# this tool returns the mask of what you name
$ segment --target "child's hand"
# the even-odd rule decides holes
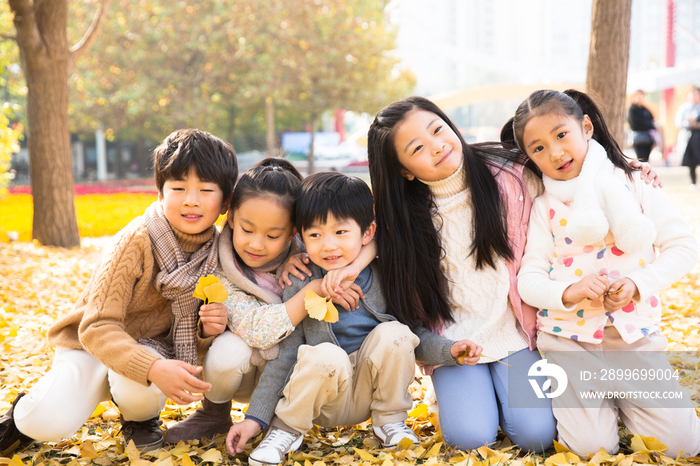
[[[344,289],[341,285],[341,282],[346,281],[350,283],[354,282],[357,278],[361,271],[358,266],[352,263],[342,268],[329,271],[323,279],[321,284],[321,288],[323,295],[330,297],[334,299],[343,298]]]
[[[607,277],[595,274],[591,274],[584,277],[579,281],[569,286],[564,292],[562,296],[562,302],[568,306],[578,303],[585,299],[595,300],[601,298],[607,290],[609,283]]]
[[[290,257],[286,263],[285,263],[283,271],[279,280],[279,284],[283,290],[287,286],[291,286],[292,282],[289,278],[290,274],[295,276],[301,280],[308,278],[304,274],[311,278],[312,273],[306,265],[310,262],[308,254],[304,253],[299,253]]]
[[[220,303],[211,303],[200,307],[199,315],[202,325],[203,335],[205,338],[223,333],[227,326],[228,320],[228,312],[225,306]]]
[[[653,187],[663,187],[663,182],[660,176],[653,168],[649,163],[644,162],[640,162],[635,159],[630,161],[630,165],[635,168],[641,167],[640,179],[645,181],[648,185],[653,182]]]
[[[604,299],[604,307],[607,311],[612,312],[618,310],[626,305],[639,293],[636,285],[630,278],[623,278],[613,283],[610,287]]]
[[[234,456],[244,450],[245,445],[249,440],[259,433],[261,429],[261,425],[257,422],[251,419],[245,419],[241,422],[233,425],[230,429],[226,439],[226,446],[229,453]]]
[[[203,395],[197,395],[194,393],[207,393],[211,388],[211,384],[195,378],[195,374],[201,373],[203,369],[200,365],[196,367],[179,360],[173,360],[157,359],[151,366],[147,374],[147,379],[153,383],[168,397],[177,404],[185,405],[204,399]]]
[[[364,294],[360,286],[352,282],[342,282],[345,283],[350,283],[350,286],[346,289],[342,291],[342,295],[332,298],[332,302],[341,306],[347,311],[352,311],[358,309],[360,300],[364,298]]]
[[[478,363],[482,351],[482,347],[471,341],[467,340],[462,340],[454,343],[450,350],[451,356],[454,358],[458,365],[474,365]],[[465,355],[461,353],[466,353],[466,357],[459,357]]]

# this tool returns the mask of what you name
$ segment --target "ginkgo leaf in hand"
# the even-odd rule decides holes
[[[462,365],[465,364],[465,360],[469,354],[470,349],[465,349],[458,354],[457,358],[458,364]],[[494,359],[494,361],[507,366],[512,367],[511,365],[486,355],[482,353],[482,354],[478,355],[481,357],[485,357],[490,359]]]
[[[217,282],[203,288],[203,292],[207,299],[207,303],[221,303],[225,302],[228,297],[228,293],[226,287],[218,281]]]
[[[204,292],[204,288],[211,285],[215,283],[220,283],[220,280],[215,276],[210,274],[204,277],[200,277],[196,286],[193,296],[204,301],[208,298]]]
[[[328,297],[326,298],[320,296],[312,290],[307,290],[304,298],[305,308],[309,316],[315,319],[333,323],[338,321],[338,311]]]

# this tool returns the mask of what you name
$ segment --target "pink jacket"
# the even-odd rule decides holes
[[[517,319],[527,335],[530,349],[534,350],[536,346],[536,331],[537,309],[523,302],[517,288],[517,274],[519,270],[526,242],[526,237],[532,202],[523,174],[524,166],[516,164],[512,167],[502,169],[490,167],[498,184],[502,195],[506,203],[508,236],[511,243],[514,259],[508,262],[507,266],[510,276],[510,283],[509,298],[511,306]]]

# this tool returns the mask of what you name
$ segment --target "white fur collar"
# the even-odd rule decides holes
[[[629,253],[640,252],[651,245],[656,237],[656,232],[652,221],[643,214],[637,201],[621,180],[614,175],[614,166],[608,158],[605,150],[596,140],[590,139],[588,147],[588,151],[579,176],[573,179],[565,181],[555,180],[543,175],[544,184],[547,192],[561,202],[573,201],[572,212],[567,220],[566,235],[578,244],[589,245],[602,241],[610,230],[614,237],[616,245],[620,250]]]

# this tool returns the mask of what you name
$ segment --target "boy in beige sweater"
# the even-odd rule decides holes
[[[192,296],[198,277],[214,272],[218,259],[216,219],[226,212],[238,171],[234,150],[229,144],[205,132],[189,129],[174,131],[154,150],[153,157],[158,200],[116,235],[113,244],[77,302],[74,311],[59,319],[48,331],[49,342],[57,347],[51,370],[26,393],[20,393],[0,422],[0,456],[7,456],[21,446],[34,440],[58,441],[74,434],[90,416],[100,402],[112,399],[119,408],[124,442],[132,440],[140,450],[157,449],[164,443],[159,415],[168,397],[182,405],[201,400],[211,386],[196,377],[202,370],[197,358],[225,328],[227,316],[212,312]]]

